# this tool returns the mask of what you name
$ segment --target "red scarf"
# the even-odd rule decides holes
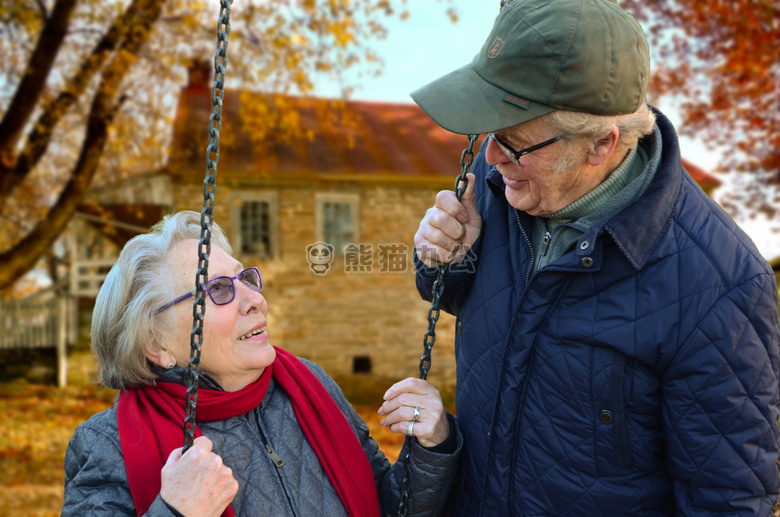
[[[292,354],[276,347],[276,359],[255,382],[236,392],[199,389],[196,414],[198,422],[216,421],[244,414],[260,405],[266,393],[271,377],[286,392],[291,400],[299,424],[348,513],[352,517],[372,517],[380,515],[375,481],[370,464],[350,425],[328,392],[306,366]],[[175,383],[159,382],[154,386],[122,391],[117,404],[117,412],[119,435],[131,493],[139,516],[147,512],[161,488],[160,472],[172,450],[183,445],[183,423],[186,412],[186,387]],[[234,517],[230,504],[223,513],[223,517]],[[196,425],[195,438],[203,434]]]

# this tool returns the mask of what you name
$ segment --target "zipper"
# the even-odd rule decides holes
[[[284,465],[284,461],[268,443],[266,443],[266,448],[269,455],[276,467],[281,467]]]
[[[276,467],[277,476],[283,492],[287,499],[292,515],[297,516],[299,515],[294,501],[289,492],[286,480],[280,468],[284,465],[284,461],[271,446],[268,439],[266,438],[267,434],[261,420],[260,414],[255,414],[254,416],[258,431],[256,435],[269,457]],[[251,413],[246,415],[249,419]],[[246,421],[247,425],[250,423]]]
[[[525,397],[528,386],[528,380],[531,376],[533,372],[535,364],[536,349],[540,336],[541,329],[545,327],[550,316],[554,309],[558,306],[563,295],[567,290],[573,279],[573,275],[569,274],[561,283],[540,323],[539,328],[536,332],[528,354],[527,368],[519,390],[517,408],[517,412],[515,416],[515,429],[521,427],[521,422],[524,411],[524,407]],[[519,449],[518,441],[520,433],[515,433],[512,448],[512,460],[510,466],[510,475],[514,477],[514,468],[518,463],[517,456]],[[510,501],[514,501],[515,497],[515,488],[514,483],[510,483]],[[512,516],[516,515],[513,508]],[[523,293],[524,300],[526,293]],[[522,305],[522,299],[519,306],[518,307]]]
[[[532,269],[536,259],[532,244],[530,239],[527,233],[523,227],[521,223],[518,210],[514,209],[515,214],[517,223],[530,252],[531,259],[530,264],[527,270],[524,285],[527,287],[529,283]]]

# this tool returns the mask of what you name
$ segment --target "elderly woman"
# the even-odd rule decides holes
[[[77,428],[66,451],[63,515],[236,516],[370,516],[396,513],[403,473],[401,462],[391,465],[369,434],[367,426],[344,397],[337,385],[321,368],[271,345],[260,271],[235,261],[225,235],[216,224],[212,226],[212,243],[201,356],[195,440],[192,448],[182,455],[183,432],[192,314],[191,289],[198,263],[199,213],[181,212],[165,218],[148,233],[128,242],[99,292],[93,314],[92,343],[103,384],[120,391],[115,407],[97,414]],[[452,483],[462,441],[454,418],[445,412],[438,391],[421,379],[407,379],[391,386],[379,411],[384,426],[397,433],[411,432],[419,444],[412,449],[410,515],[431,515],[439,513]]]

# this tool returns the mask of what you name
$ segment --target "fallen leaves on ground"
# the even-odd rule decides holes
[[[58,388],[51,386],[34,385],[19,381],[0,385],[0,413],[3,417],[3,431],[0,435],[0,515],[7,517],[46,517],[59,515],[62,507],[64,479],[63,462],[67,444],[77,426],[96,413],[113,406],[117,391],[91,386]],[[356,410],[367,421],[371,434],[390,461],[395,461],[403,443],[403,436],[392,433],[379,424],[380,418],[376,413],[378,407],[355,405]]]

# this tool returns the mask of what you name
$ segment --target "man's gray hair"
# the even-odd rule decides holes
[[[593,152],[595,142],[609,136],[613,124],[619,129],[619,146],[627,150],[634,148],[642,137],[652,132],[655,124],[655,115],[647,104],[642,104],[636,112],[625,115],[613,116],[602,116],[579,112],[563,110],[555,111],[543,117],[556,134],[563,134],[567,137],[561,142],[564,146],[564,151],[554,167],[554,171],[561,171],[572,167],[581,159],[582,153],[589,154]]]
[[[168,259],[173,248],[180,242],[190,239],[200,240],[201,231],[200,214],[192,211],[182,211],[168,216],[152,227],[150,233],[136,236],[125,245],[118,259],[111,269],[97,296],[92,318],[91,346],[99,367],[98,374],[101,381],[107,387],[120,390],[154,384],[156,377],[144,352],[162,347],[168,348],[172,338],[173,321],[172,310],[156,313],[157,309],[183,293],[173,292],[173,282]],[[215,222],[211,227],[212,243],[232,255],[232,249],[222,229]],[[196,279],[193,271],[193,286]]]

